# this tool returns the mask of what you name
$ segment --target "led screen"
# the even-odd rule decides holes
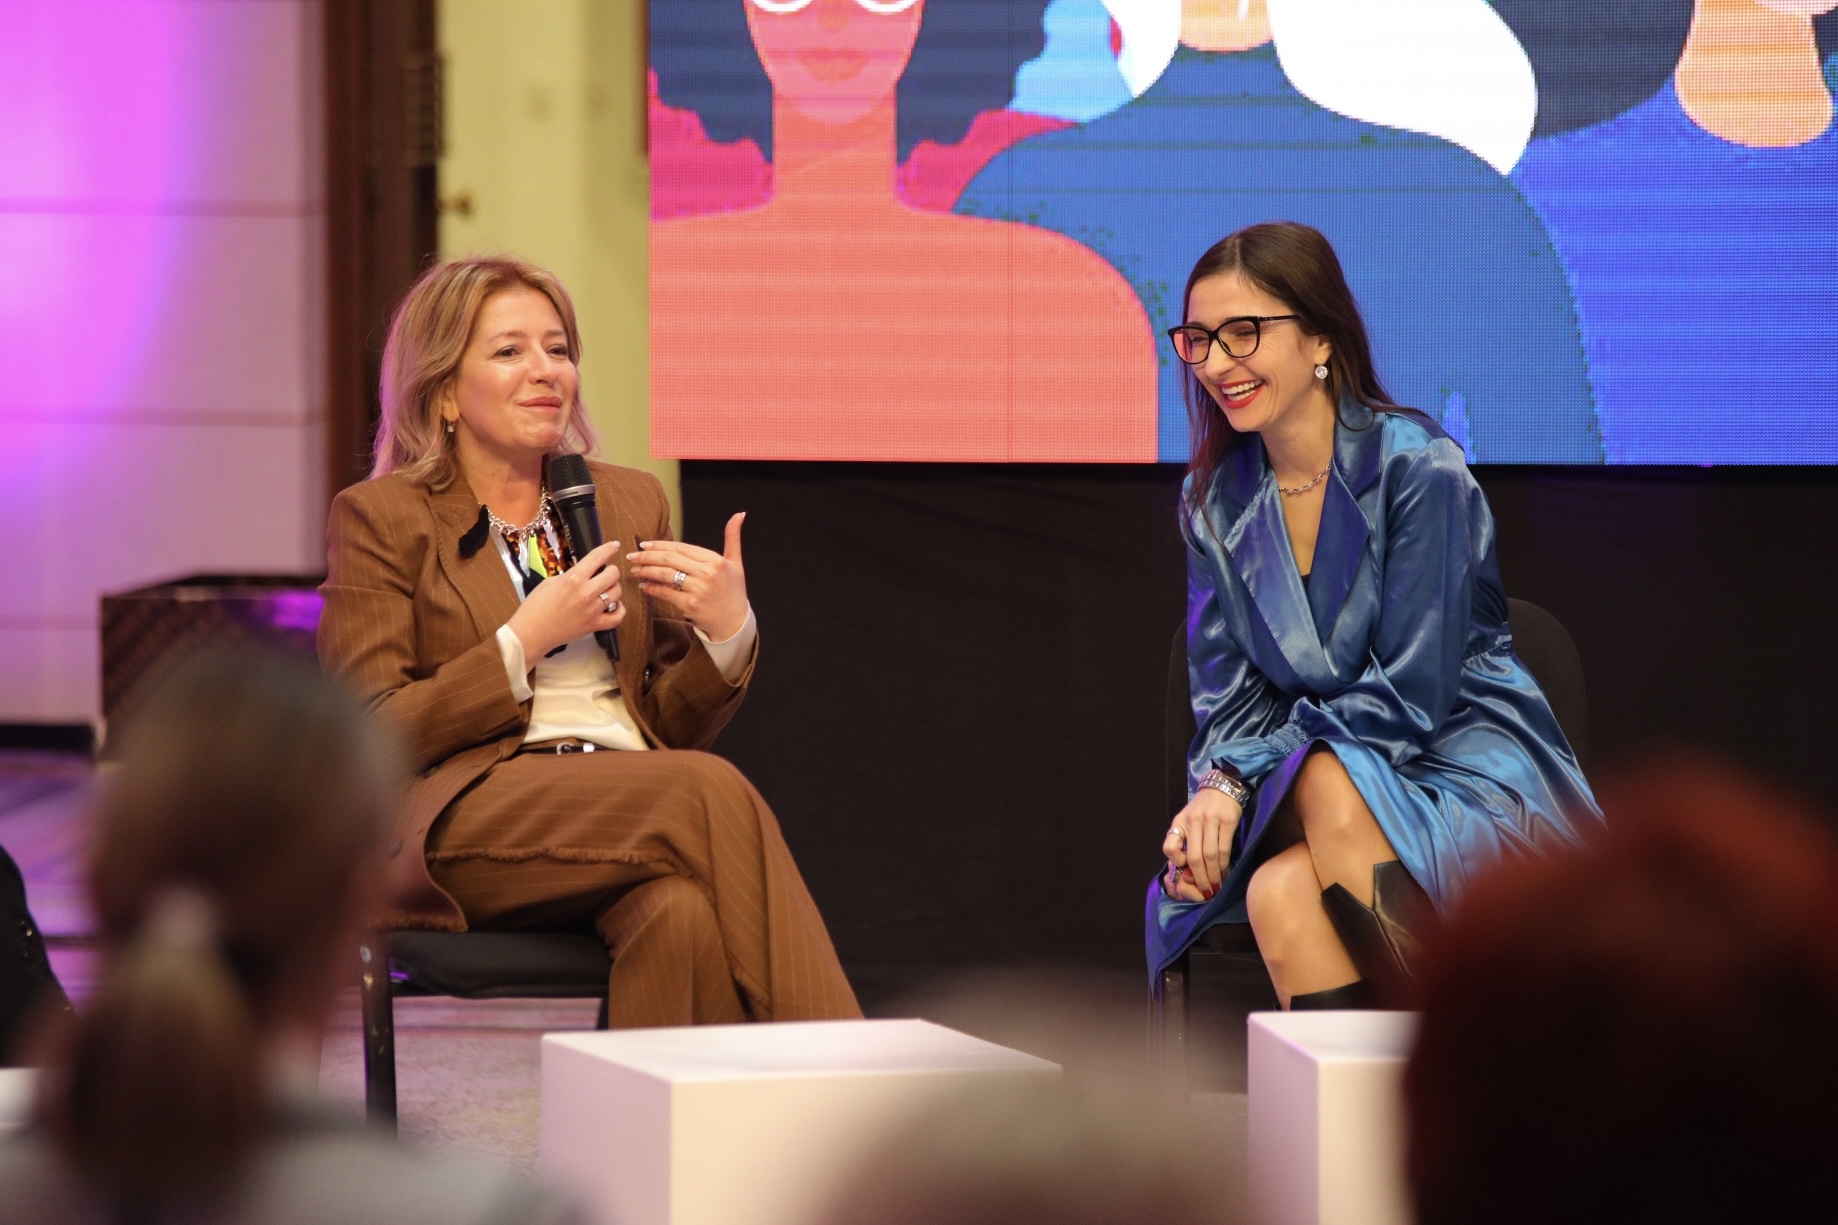
[[[1380,373],[1395,400],[1433,414],[1474,461],[1497,463],[1838,463],[1838,139],[1831,94],[1838,72],[1838,0],[1099,0],[659,0],[651,6],[651,421],[654,452],[681,458],[1101,462],[1184,461],[1189,443],[1179,366],[1163,333],[1182,318],[1186,272],[1216,239],[1258,220],[1303,220],[1331,238],[1364,313]]]

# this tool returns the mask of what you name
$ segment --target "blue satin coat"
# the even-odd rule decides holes
[[[1303,584],[1286,532],[1281,496],[1258,436],[1246,435],[1220,469],[1202,515],[1182,515],[1189,556],[1189,670],[1198,728],[1188,759],[1194,780],[1214,765],[1232,767],[1255,791],[1252,810],[1238,831],[1232,867],[1216,897],[1202,904],[1173,901],[1152,881],[1148,895],[1146,944],[1153,979],[1210,925],[1248,921],[1243,897],[1259,846],[1305,755],[1318,744],[1335,751],[1408,870],[1440,909],[1453,901],[1476,872],[1501,858],[1571,844],[1602,815],[1543,694],[1513,652],[1491,513],[1458,448],[1430,419],[1413,412],[1374,412],[1349,402],[1342,405],[1310,578]]]

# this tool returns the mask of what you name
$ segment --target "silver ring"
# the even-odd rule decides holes
[[[1168,829],[1168,834],[1178,834],[1181,839],[1181,844],[1184,849],[1187,844],[1187,835],[1181,827],[1173,826]]]
[[[599,597],[607,614],[612,614],[617,612],[620,606],[619,602],[614,600],[609,600],[607,592],[601,592]]]
[[[674,576],[671,582],[672,589],[681,592],[688,577],[687,573],[679,569],[675,571]]]

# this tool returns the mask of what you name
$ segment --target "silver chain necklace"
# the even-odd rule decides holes
[[[485,508],[491,527],[508,536],[514,534],[521,538],[528,536],[544,526],[550,516],[551,504],[548,492],[544,490],[541,495],[538,515],[531,521],[520,528],[503,520],[487,506]]]
[[[1279,484],[1279,492],[1286,496],[1296,496],[1307,492],[1324,480],[1332,468],[1332,459],[1312,480],[1298,487],[1284,487]]]

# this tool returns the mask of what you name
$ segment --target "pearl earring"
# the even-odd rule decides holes
[[[1329,372],[1328,367],[1324,364],[1318,364],[1314,369],[1314,376],[1319,380],[1325,380]]]

